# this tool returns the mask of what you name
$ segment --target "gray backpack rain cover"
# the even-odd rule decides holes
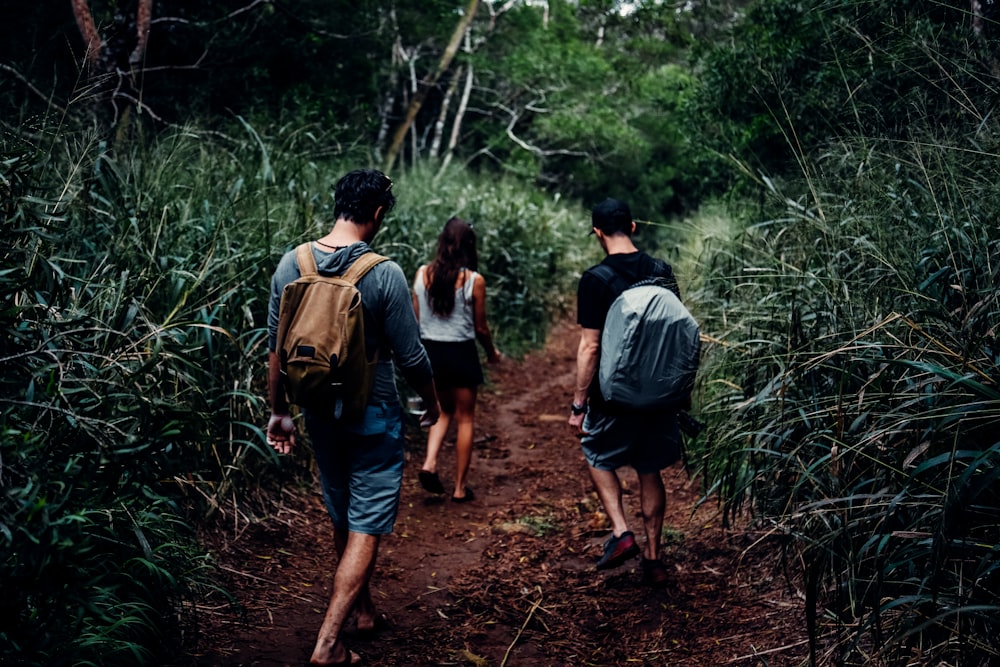
[[[687,309],[672,291],[655,282],[641,282],[625,290],[612,302],[603,329],[598,377],[601,394],[608,403],[636,410],[683,408],[691,395],[700,358],[699,326]]]

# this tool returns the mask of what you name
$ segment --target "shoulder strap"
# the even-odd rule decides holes
[[[655,269],[658,275],[655,280],[674,293],[680,300],[681,296],[678,283],[673,273],[671,265],[659,258],[650,258],[653,260]]]
[[[602,263],[595,266],[592,270],[595,275],[611,289],[616,296],[620,294],[630,287],[631,283],[624,278],[616,271],[608,265]]]
[[[307,242],[298,246],[296,250],[296,254],[300,275],[305,276],[318,274],[318,270],[314,255],[313,255],[311,242]]]
[[[475,282],[476,278],[479,274],[475,271],[465,268],[467,269],[462,269],[467,273],[465,282],[463,285],[463,295],[467,302],[471,303],[473,296]]]
[[[376,265],[388,259],[389,258],[372,252],[366,252],[355,260],[351,265],[341,276],[343,279],[356,285],[361,278]]]

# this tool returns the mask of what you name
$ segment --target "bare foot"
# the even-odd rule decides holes
[[[347,649],[343,642],[336,638],[319,636],[310,659],[310,664],[326,667],[337,665],[354,665],[361,664],[361,659],[359,655]]]
[[[363,661],[360,655],[353,651],[348,650],[341,642],[328,656],[323,656],[317,655],[321,652],[318,646],[310,660],[310,664],[323,667],[327,667],[357,665],[361,665]],[[339,654],[339,659],[333,657]],[[339,651],[335,649],[339,647]]]
[[[388,629],[391,624],[386,614],[382,613],[378,613],[373,610],[369,611],[359,611],[357,621],[357,629],[360,634],[370,634],[380,630]]]

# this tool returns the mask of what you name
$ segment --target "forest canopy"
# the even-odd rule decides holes
[[[686,63],[689,46],[705,12],[658,3],[568,2],[454,2],[421,0],[386,2],[254,1],[203,3],[174,0],[88,1],[31,4],[11,8],[0,53],[6,117],[24,128],[67,110],[79,123],[95,116],[103,124],[139,123],[156,131],[190,122],[222,130],[243,117],[251,123],[316,124],[373,162],[394,161],[397,152],[409,165],[425,159],[457,161],[475,168],[513,173],[569,196],[596,198],[594,191],[631,195],[652,218],[692,207],[703,190],[721,186],[695,177],[696,163],[712,160],[685,137],[682,112],[696,91]],[[407,138],[394,146],[394,135],[404,121],[413,123]]]

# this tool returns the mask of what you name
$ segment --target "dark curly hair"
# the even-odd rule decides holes
[[[455,284],[459,273],[463,268],[478,270],[478,257],[476,247],[476,237],[471,224],[454,216],[448,220],[439,236],[436,255],[429,268],[430,273],[429,298],[432,309],[437,315],[446,316],[452,312],[455,302]]]
[[[376,169],[360,169],[349,172],[336,183],[334,214],[336,219],[342,218],[360,224],[373,220],[378,207],[383,207],[385,216],[395,206],[396,199],[391,190],[393,183],[386,175]]]

